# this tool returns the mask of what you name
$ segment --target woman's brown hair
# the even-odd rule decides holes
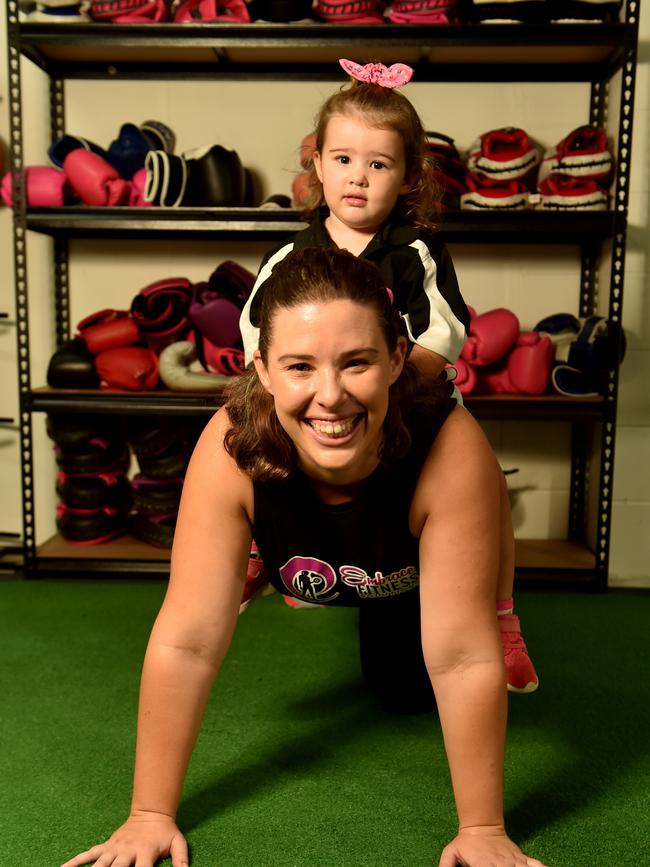
[[[371,262],[357,257],[344,250],[312,247],[292,252],[275,267],[265,286],[260,311],[260,327],[259,350],[265,365],[273,335],[273,321],[277,311],[308,303],[322,303],[342,298],[373,309],[385,338],[389,353],[393,352],[403,331],[401,318],[393,305],[378,268]],[[234,380],[228,391],[225,404],[231,424],[225,436],[225,449],[254,481],[280,481],[289,477],[297,464],[294,445],[277,418],[273,398],[264,388],[251,364],[243,375]],[[434,387],[420,388],[419,374],[414,366],[407,361],[401,374],[389,389],[388,409],[384,425],[384,436],[378,457],[383,463],[390,463],[408,450],[412,439],[404,417],[412,406],[423,398],[429,403],[436,402],[442,393]]]
[[[433,179],[433,168],[431,160],[427,155],[427,142],[426,133],[417,112],[409,100],[396,90],[369,83],[354,81],[345,85],[325,101],[315,119],[315,150],[322,154],[328,125],[333,116],[357,116],[372,127],[391,129],[398,133],[403,143],[406,170],[405,179],[411,189],[399,197],[395,209],[398,215],[413,225],[430,230],[436,229],[432,220],[438,209],[440,193]],[[303,217],[310,221],[317,211],[325,204],[322,185],[317,176],[313,160],[309,159],[308,166],[309,186],[312,191],[303,211]]]

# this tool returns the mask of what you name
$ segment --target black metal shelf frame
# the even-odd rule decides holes
[[[617,147],[618,167],[611,213],[579,215],[519,214],[515,221],[503,215],[446,215],[441,233],[446,240],[464,243],[573,243],[581,248],[579,313],[583,316],[595,312],[599,300],[598,267],[604,245],[611,246],[607,317],[617,325],[621,323],[628,195],[640,0],[627,0],[624,21],[615,24],[403,26],[273,25],[130,25],[92,24],[72,25],[20,24],[17,0],[7,0],[10,129],[14,171],[14,258],[20,414],[18,421],[23,468],[23,555],[26,574],[36,575],[51,563],[39,561],[35,542],[32,442],[32,413],[49,410],[192,414],[212,412],[217,403],[214,396],[103,395],[93,398],[31,390],[26,249],[26,232],[31,229],[54,237],[54,285],[57,346],[70,335],[68,263],[69,241],[74,238],[160,238],[170,234],[197,237],[276,237],[300,227],[296,213],[209,213],[152,209],[146,214],[127,209],[59,209],[27,210],[23,176],[23,137],[20,57],[27,57],[47,73],[50,83],[50,121],[53,140],[65,132],[65,79],[208,79],[337,80],[333,60],[351,50],[357,60],[405,61],[414,66],[420,82],[590,82],[590,123],[606,124],[610,81],[620,72],[620,106]],[[573,425],[568,539],[574,543],[592,535],[596,564],[588,587],[606,589],[611,525],[611,503],[618,369],[609,371],[606,393],[601,401],[467,400],[476,417],[566,421]],[[588,527],[587,495],[598,486],[596,527]]]

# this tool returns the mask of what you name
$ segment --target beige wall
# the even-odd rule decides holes
[[[310,129],[314,110],[336,84],[255,82],[124,83],[91,81],[66,83],[67,130],[107,146],[123,122],[156,118],[169,124],[177,133],[177,152],[216,142],[235,148],[245,164],[259,176],[265,194],[290,191],[300,139]],[[650,370],[650,313],[647,288],[649,272],[648,143],[650,136],[648,49],[650,14],[642,9],[642,49],[637,82],[624,321],[628,338],[628,354],[622,370],[615,475],[611,583],[650,584],[650,453],[648,389],[645,380]],[[451,135],[463,150],[482,132],[504,125],[521,126],[544,146],[552,145],[577,125],[588,121],[588,86],[581,84],[413,84],[405,90],[429,128]],[[205,279],[217,263],[231,257],[254,271],[267,245],[258,242],[71,242],[71,322],[105,306],[128,307],[135,292],[160,276],[183,275],[193,280]],[[578,250],[564,246],[451,246],[464,297],[480,312],[498,305],[512,308],[526,329],[548,314],[577,308],[579,269]],[[517,535],[528,538],[562,537],[566,529],[569,477],[567,424],[492,423],[485,426],[503,466],[521,469],[510,479]],[[52,347],[49,239],[29,236],[29,292],[32,328],[32,382],[42,385]],[[49,135],[46,123],[47,90],[43,74],[25,65],[26,164],[45,162]],[[54,530],[54,465],[42,415],[35,418],[37,535],[40,541]],[[0,432],[0,529],[20,529],[20,489],[16,435]],[[0,329],[1,414],[16,413],[14,332]],[[0,209],[1,309],[13,309],[10,213]],[[0,134],[7,140],[6,65],[3,61],[0,78],[3,101]]]

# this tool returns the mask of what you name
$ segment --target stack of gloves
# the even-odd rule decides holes
[[[56,509],[56,526],[63,538],[80,545],[89,545],[110,540],[126,532],[131,501],[131,488],[127,475],[130,463],[130,455],[123,432],[114,420],[89,415],[49,414],[46,420],[46,431],[53,441],[57,466],[56,491],[59,499]]]
[[[469,334],[459,357],[453,366],[457,372],[454,383],[463,396],[475,394],[514,394],[532,396],[555,393],[571,397],[593,397],[607,394],[609,372],[622,362],[625,354],[625,335],[620,326],[599,316],[579,318],[567,313],[554,314],[543,319],[530,331],[522,331],[516,314],[505,308],[497,308],[479,315],[470,307],[471,319]]]
[[[161,385],[174,391],[197,392],[218,392],[244,370],[244,358],[239,322],[241,313],[254,284],[255,275],[233,261],[225,261],[214,270],[208,281],[193,284],[185,277],[175,277],[159,280],[141,289],[133,299],[129,310],[102,309],[84,318],[77,324],[75,336],[55,351],[48,364],[47,381],[51,387],[69,389],[88,389],[105,388],[132,391],[153,391]]]
[[[467,157],[466,191],[461,197],[461,208],[468,210],[497,210],[506,211],[532,209],[562,212],[607,210],[609,203],[609,191],[614,175],[614,162],[605,129],[584,124],[571,131],[560,142],[544,151],[524,130],[514,127],[506,127],[490,131],[478,137],[470,148]]]
[[[151,206],[178,207],[251,206],[253,196],[253,185],[249,170],[244,167],[237,152],[216,144],[205,146],[180,155],[174,154],[175,136],[172,130],[161,122],[149,120],[141,124],[126,123],[121,126],[117,138],[105,149],[85,138],[67,134],[53,142],[49,150],[50,165],[28,166],[24,171],[25,194],[28,207],[59,207],[77,202],[96,207],[130,206],[137,207]],[[9,207],[13,206],[13,172],[6,172],[0,184],[0,196]]]

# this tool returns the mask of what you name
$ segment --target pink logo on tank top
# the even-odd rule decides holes
[[[313,602],[326,602],[334,599],[340,594],[335,589],[337,581],[335,570],[329,564],[319,559],[311,557],[294,556],[278,570],[283,582],[289,593],[306,601]]]

